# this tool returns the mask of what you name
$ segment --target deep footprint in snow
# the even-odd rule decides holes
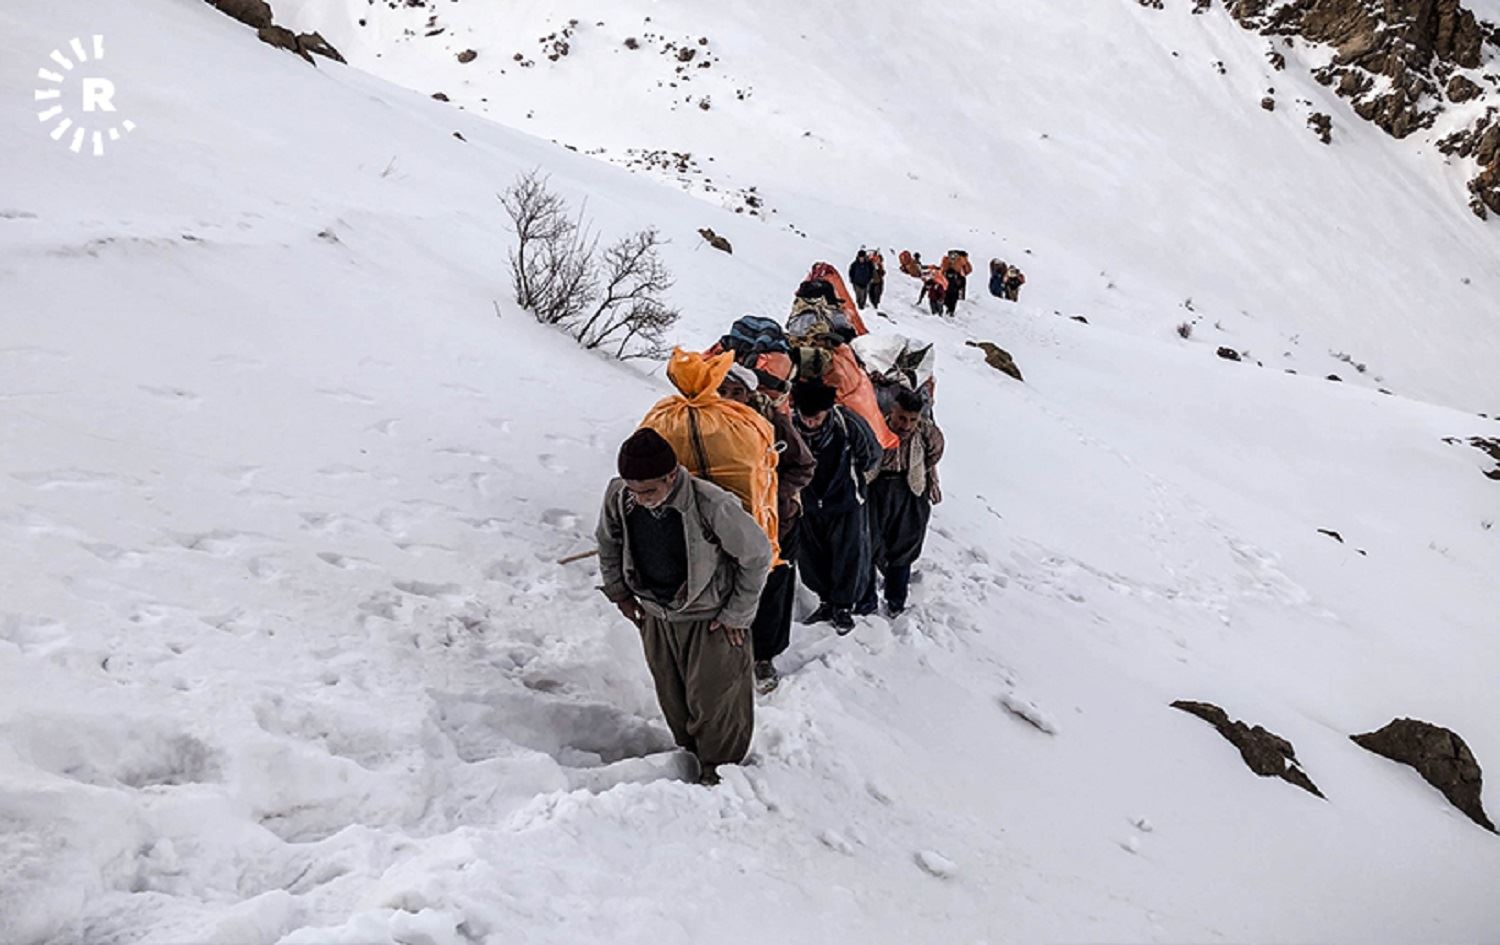
[[[451,602],[459,602],[467,599],[467,594],[459,584],[445,583],[440,584],[414,580],[393,582],[393,587],[402,592],[416,596]]]
[[[284,576],[287,571],[287,563],[284,559],[268,556],[262,556],[250,560],[247,564],[247,568],[253,576],[266,581],[273,581]]]
[[[364,523],[349,516],[337,513],[306,512],[298,514],[306,529],[327,535],[349,534],[357,531]]]
[[[8,641],[18,647],[22,653],[43,652],[68,640],[68,631],[63,623],[50,617],[8,613],[0,615],[0,640]]]
[[[382,436],[390,436],[394,435],[396,426],[401,422],[398,418],[391,418],[375,422],[365,429]]]
[[[180,533],[170,536],[173,542],[184,549],[220,557],[230,556],[242,550],[247,540],[256,537],[249,534],[226,529],[216,529],[207,532],[197,533]]]
[[[544,511],[541,517],[542,523],[551,527],[564,530],[571,530],[577,527],[580,520],[579,515],[571,510],[552,508]]]
[[[448,455],[468,459],[487,464],[493,464],[497,461],[493,456],[482,451],[468,447],[460,446],[452,446],[436,449],[435,453],[442,455]]]
[[[448,736],[462,760],[472,763],[511,754],[516,745],[545,753],[569,768],[591,769],[629,759],[636,759],[672,750],[671,737],[663,727],[605,702],[582,702],[529,690],[481,696],[433,693],[440,707],[438,724]]]
[[[325,563],[342,570],[376,570],[377,566],[365,559],[340,554],[333,552],[318,552],[316,556]]]
[[[547,471],[555,475],[563,475],[569,472],[569,467],[563,463],[553,454],[541,454],[537,458],[540,465]]]

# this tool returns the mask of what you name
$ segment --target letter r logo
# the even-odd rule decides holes
[[[83,111],[87,113],[99,111],[106,112],[116,112],[113,101],[116,89],[113,82],[105,78],[83,78],[82,85]]]

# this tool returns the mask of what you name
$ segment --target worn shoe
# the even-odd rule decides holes
[[[801,622],[806,625],[811,625],[824,622],[828,622],[832,617],[834,612],[831,605],[824,603],[817,608]]]
[[[900,616],[906,609],[906,605],[893,602],[887,601],[885,607],[885,612],[888,617],[893,619]]]
[[[772,661],[768,660],[755,661],[754,668],[755,683],[757,691],[762,694],[766,694],[776,689],[779,683],[779,675]]]
[[[834,610],[829,619],[839,636],[847,635],[854,629],[855,625],[851,610],[844,608]]]
[[[718,773],[716,765],[703,765],[698,782],[701,785],[707,787],[713,787],[721,784],[721,778]]]

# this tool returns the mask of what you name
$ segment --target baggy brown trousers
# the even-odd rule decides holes
[[[647,615],[640,627],[646,660],[654,680],[659,703],[677,745],[696,755],[703,767],[740,763],[748,752],[753,732],[754,694],[750,640],[737,647],[732,645],[723,631],[709,631],[710,621],[671,622]]]

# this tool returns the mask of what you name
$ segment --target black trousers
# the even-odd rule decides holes
[[[758,610],[751,627],[754,657],[758,661],[770,660],[784,652],[789,646],[797,577],[796,559],[800,540],[800,521],[780,535],[781,554],[786,563],[771,571],[759,602]]]
[[[803,582],[825,603],[835,608],[851,609],[863,598],[869,576],[871,558],[867,510],[862,504],[846,512],[830,514],[805,513],[800,524],[801,538],[797,558]]]
[[[871,485],[868,498],[871,556],[869,585],[861,601],[861,609],[873,610],[876,603],[875,572],[885,576],[885,598],[889,603],[903,607],[906,603],[912,566],[921,554],[931,515],[931,502],[912,493],[904,474],[879,476]]]
[[[868,287],[868,293],[870,304],[878,309],[883,293],[884,285],[882,281],[872,281]]]

